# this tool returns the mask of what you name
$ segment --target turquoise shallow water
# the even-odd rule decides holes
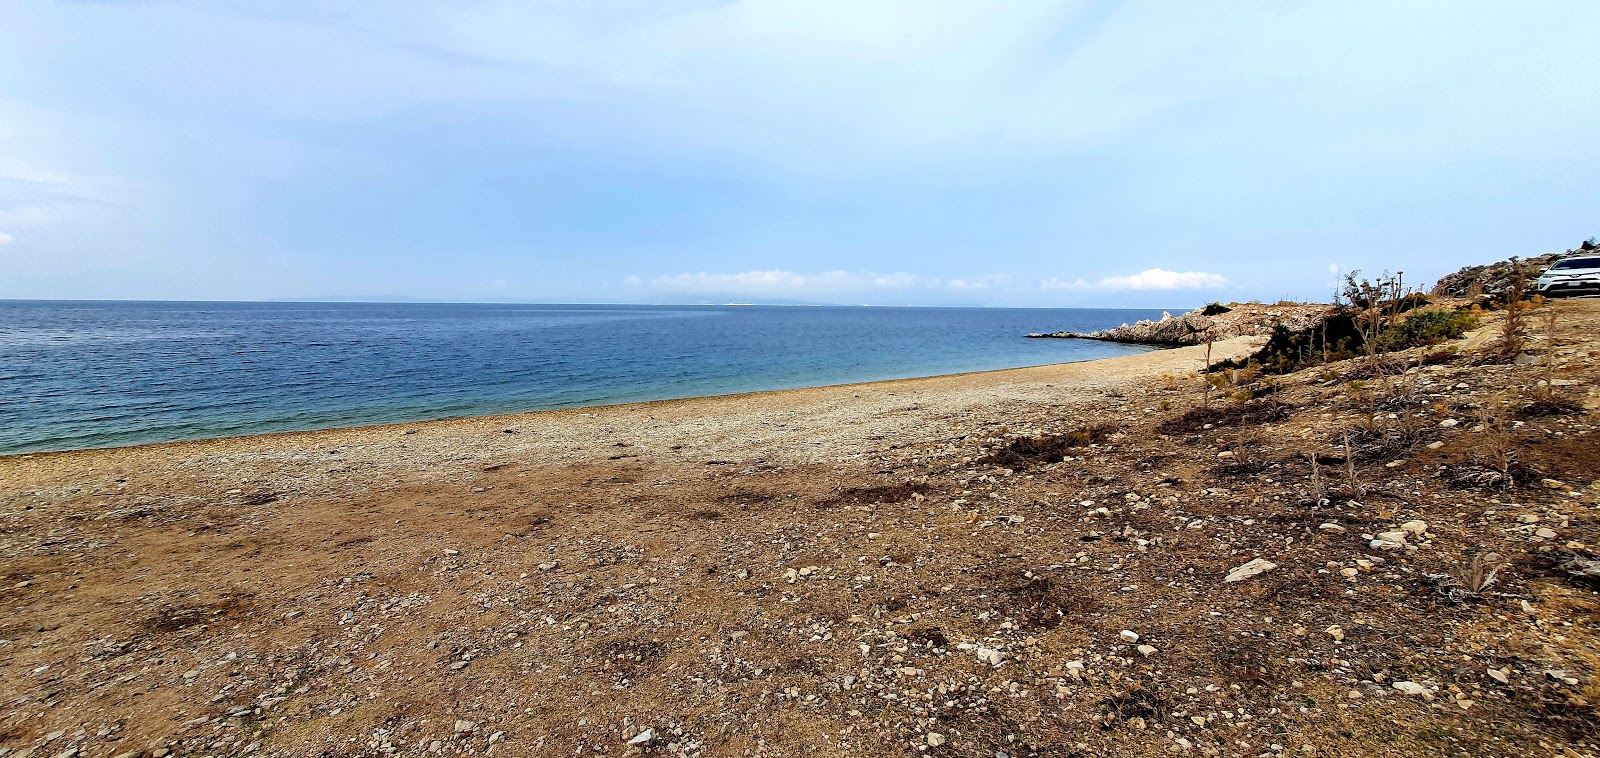
[[[1150,348],[1089,341],[1024,339],[1025,332],[1099,329],[1160,314],[1144,310],[723,306],[86,302],[0,301],[0,453],[34,452],[453,417],[900,378],[1086,360],[1140,352]]]

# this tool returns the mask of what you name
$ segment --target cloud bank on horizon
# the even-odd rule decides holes
[[[1600,230],[1600,145],[1591,132],[1600,115],[1600,57],[1587,56],[1600,5],[1584,0],[1515,4],[1427,1],[1173,3],[1034,0],[985,5],[955,0],[677,0],[662,2],[236,3],[157,0],[137,3],[10,3],[0,33],[0,298],[256,299],[328,294],[609,303],[724,294],[811,301],[919,304],[1184,306],[1212,299],[1326,297],[1329,271],[1403,269],[1421,281],[1470,263],[1567,247]]]

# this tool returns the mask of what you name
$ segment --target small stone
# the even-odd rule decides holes
[[[1540,527],[1534,534],[1541,539],[1552,540],[1557,538],[1558,534],[1555,530],[1548,527]]]
[[[450,670],[459,670],[463,669],[469,665],[469,661],[462,660],[453,663],[449,666]]]
[[[1324,631],[1335,641],[1342,641],[1345,637],[1345,633],[1341,626],[1335,625],[1331,625]]]
[[[1503,668],[1501,669],[1490,668],[1485,672],[1490,678],[1501,684],[1509,684],[1510,678],[1508,669]]]
[[[1347,578],[1353,578],[1359,575],[1360,571],[1359,568],[1353,567],[1348,567],[1340,570],[1341,575]]]
[[[1319,525],[1318,530],[1325,532],[1340,534],[1346,533],[1347,529],[1341,525],[1336,523],[1328,522]]]
[[[1441,449],[1445,444],[1441,441],[1435,441],[1427,444],[1425,447],[1430,450],[1436,450]]]
[[[931,747],[937,747],[945,744],[946,740],[945,736],[936,732],[928,732],[925,736],[926,743]]]
[[[1406,695],[1423,697],[1424,699],[1433,700],[1433,693],[1426,687],[1413,681],[1396,681],[1391,686],[1396,690]]]
[[[1369,547],[1376,549],[1403,549],[1406,545],[1409,532],[1403,531],[1390,531],[1377,534],[1375,538],[1369,542]]]
[[[1568,486],[1563,482],[1558,480],[1547,478],[1545,478],[1540,481],[1540,485],[1548,489],[1559,490],[1564,489]]]
[[[1224,581],[1229,583],[1241,581],[1276,569],[1279,565],[1261,558],[1255,558],[1230,570]]]
[[[1231,451],[1222,451],[1217,454],[1217,458],[1224,460],[1231,459],[1234,457],[1234,453]]]
[[[476,726],[475,722],[464,720],[456,720],[454,724],[454,731],[457,733],[464,733],[472,731]]]
[[[444,549],[442,553],[446,556],[455,556],[460,555],[460,550],[454,549]]]
[[[1130,630],[1122,630],[1119,634],[1121,639],[1129,643],[1136,643],[1140,640],[1140,635]]]
[[[1157,648],[1149,645],[1140,645],[1136,648],[1143,656],[1148,657],[1158,652]]]
[[[655,740],[656,735],[653,729],[645,729],[637,734],[627,742],[627,744],[637,746],[647,744]]]
[[[1428,527],[1427,522],[1420,520],[1412,520],[1401,524],[1400,530],[1415,536],[1421,536],[1427,531]]]
[[[1451,418],[1447,418],[1439,422],[1439,426],[1443,428],[1451,428],[1460,424],[1459,420]]]

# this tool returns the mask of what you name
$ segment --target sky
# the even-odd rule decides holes
[[[1328,299],[1341,273],[1395,271],[1422,285],[1465,265],[1570,248],[1600,231],[1600,4],[1590,0],[1096,2],[1061,0],[557,0],[418,2],[24,2],[0,0],[0,298],[240,300],[306,298],[554,302],[811,302],[890,305],[1187,307],[1214,300]]]

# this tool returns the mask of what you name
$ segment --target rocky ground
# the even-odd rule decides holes
[[[1599,543],[1600,300],[1559,301],[1554,342],[1537,336],[1518,362],[1484,363],[1496,322],[1450,349],[1417,349],[1381,367],[1358,358],[1281,377],[1272,393],[1242,374],[1214,389],[1199,375],[1201,347],[1102,362],[891,383],[422,424],[0,459],[0,754],[17,756],[232,755],[1134,756],[1139,755],[1600,756],[1600,597],[1593,572]],[[1217,360],[1249,352],[1247,338],[1217,344]]]

